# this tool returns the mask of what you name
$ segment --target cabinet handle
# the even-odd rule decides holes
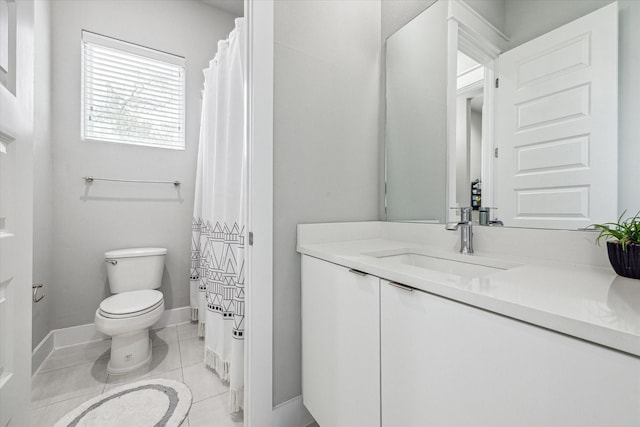
[[[349,269],[349,272],[353,273],[360,276],[367,276],[368,274],[364,272],[354,269]]]
[[[389,284],[400,289],[410,292],[413,292],[414,290],[415,289],[411,287],[403,284],[391,281],[389,281]]]

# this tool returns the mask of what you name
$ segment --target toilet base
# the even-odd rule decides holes
[[[128,334],[112,336],[111,355],[107,368],[108,375],[122,375],[130,372],[150,362],[152,355],[152,345],[149,336],[149,328]]]

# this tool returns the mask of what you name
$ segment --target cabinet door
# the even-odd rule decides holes
[[[303,402],[321,427],[373,427],[380,426],[379,301],[379,279],[373,276],[356,274],[343,267],[303,255],[302,266],[302,338]]]
[[[509,426],[563,426],[640,426],[640,362],[638,358],[423,292],[403,290],[381,280],[381,355],[382,427],[464,426]],[[593,307],[601,313],[603,307]]]

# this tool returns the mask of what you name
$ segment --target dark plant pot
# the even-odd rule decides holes
[[[607,241],[608,254],[610,262],[613,268],[618,275],[635,279],[640,279],[640,244],[628,244],[625,251],[622,250],[622,245],[618,242]]]

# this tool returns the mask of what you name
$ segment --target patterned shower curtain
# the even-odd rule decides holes
[[[199,321],[199,335],[205,338],[205,363],[217,373],[222,380],[229,383],[231,412],[237,412],[243,409],[244,381],[244,278],[246,190],[246,153],[244,137],[244,61],[245,37],[244,18],[239,18],[228,39],[218,43],[218,52],[204,72],[205,80],[202,96],[202,111],[192,232],[190,281],[192,321]]]

